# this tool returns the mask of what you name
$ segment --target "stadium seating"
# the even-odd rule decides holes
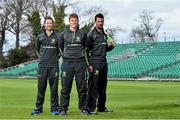
[[[180,78],[180,63],[178,63],[176,64],[171,66],[166,68],[167,69],[161,69],[148,74],[149,76],[157,78]]]
[[[6,69],[4,69],[4,70],[0,72],[0,76],[24,76],[25,74],[35,70],[36,68],[37,70],[37,66],[38,62],[36,61],[31,61],[33,62],[25,63],[21,64],[16,66],[10,67]]]
[[[177,42],[166,42],[144,43],[124,44],[120,44],[116,45],[116,48],[112,50],[113,51],[107,53],[108,69],[108,77],[111,78],[141,78],[145,77],[160,78],[158,79],[165,78],[180,78],[180,41],[175,41]],[[28,63],[24,63],[17,66],[12,67],[1,70],[0,75],[1,76],[27,76],[36,77],[37,75],[37,69],[38,61],[36,60],[37,61],[32,61]],[[59,68],[61,65],[60,63]]]
[[[109,72],[108,77],[113,78],[130,78],[155,77],[155,76],[159,78],[178,78],[180,77],[180,73],[176,71],[176,75],[170,73],[174,73],[173,72],[174,67],[171,68],[172,72],[164,75],[157,75],[163,73],[157,72],[156,71],[160,70],[158,69],[165,70],[172,66],[179,61],[180,61],[178,58],[179,58],[180,48],[179,49],[180,43],[180,42],[157,42],[157,43],[142,45],[145,43],[131,44],[119,45],[120,53],[122,53],[128,49],[130,48],[135,50],[136,51],[134,56],[128,57],[125,59],[121,59],[111,62],[109,61]],[[113,53],[112,52],[110,58],[112,58]],[[139,50],[138,48],[137,50],[137,46],[140,46]],[[117,51],[116,49],[111,52]],[[154,75],[149,73],[153,73],[154,71]],[[122,57],[120,57],[122,54],[118,57],[120,58]],[[108,58],[109,58],[109,54],[108,53]]]

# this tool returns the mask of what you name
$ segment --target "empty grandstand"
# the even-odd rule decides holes
[[[180,77],[180,41],[175,41],[177,42],[167,42],[145,43],[123,44],[118,44],[115,49],[107,54],[108,63],[109,70],[108,75],[109,79],[137,79],[142,78],[142,79],[146,78],[157,79],[179,79]],[[4,69],[0,71],[0,76],[17,77],[36,77],[37,75],[37,68],[38,62],[37,60],[21,64],[16,66]]]
[[[147,77],[156,78],[179,78],[180,76],[180,72],[177,71],[180,61],[179,56],[180,50],[178,46],[180,45],[180,42],[159,42],[155,43],[151,43],[145,44],[146,43],[130,44],[120,45],[112,52],[119,51],[116,49],[121,49],[117,55],[115,52],[114,57],[109,57],[110,58],[109,63],[109,74],[108,74],[110,78],[143,78]],[[134,55],[130,56],[125,52],[129,50],[134,51]],[[124,59],[121,59],[124,54]],[[113,54],[114,53],[110,53],[110,56]],[[118,56],[119,60],[115,57]],[[126,49],[123,48],[126,47]]]

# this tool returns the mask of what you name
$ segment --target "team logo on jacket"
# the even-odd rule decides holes
[[[54,77],[58,77],[58,72],[55,72]]]
[[[55,39],[53,39],[55,38],[51,39],[51,44],[55,44]]]
[[[66,77],[66,72],[64,71],[63,70],[62,77]]]
[[[96,70],[94,74],[97,76],[98,74],[99,76],[99,70]]]
[[[80,37],[77,37],[76,40],[76,42],[80,42]]]

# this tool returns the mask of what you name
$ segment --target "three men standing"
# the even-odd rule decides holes
[[[112,112],[112,110],[106,108],[105,104],[106,102],[107,73],[107,69],[106,52],[112,50],[115,46],[115,42],[112,40],[109,44],[107,41],[107,36],[104,31],[103,27],[104,23],[104,16],[100,13],[95,16],[95,22],[96,26],[89,32],[87,37],[85,33],[79,29],[79,20],[77,14],[70,14],[69,19],[69,24],[66,28],[61,34],[59,39],[53,29],[53,19],[50,17],[45,18],[44,24],[45,28],[44,32],[40,34],[37,38],[37,52],[39,56],[38,81],[38,90],[36,104],[36,109],[30,114],[34,115],[39,114],[43,112],[43,107],[44,99],[47,83],[47,78],[49,81],[51,92],[51,112],[54,116],[59,114],[62,116],[66,115],[69,106],[70,94],[72,86],[73,80],[75,77],[79,101],[79,105],[80,113],[84,115],[88,115],[94,112],[97,106],[99,112]],[[58,64],[59,52],[62,55],[63,61],[61,68],[61,84],[62,86],[60,100],[60,107],[58,104],[58,74],[59,72],[58,68]],[[87,75],[86,70],[87,66],[90,73],[89,81],[87,83]],[[90,52],[90,65],[88,59],[88,55]],[[88,49],[89,53],[86,53]]]

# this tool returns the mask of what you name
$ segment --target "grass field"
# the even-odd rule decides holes
[[[107,101],[107,106],[115,111],[112,113],[99,113],[96,115],[84,116],[80,115],[78,108],[77,101],[77,94],[76,89],[74,84],[71,95],[71,99],[68,114],[65,118],[72,119],[131,119],[174,119],[180,119],[180,82],[161,82],[139,81],[109,81],[108,83],[107,96],[108,94]],[[0,119],[13,119],[11,118],[18,119],[60,119],[60,116],[52,116],[49,111],[50,109],[50,96],[49,85],[46,91],[46,95],[43,114],[35,116],[30,115],[31,111],[35,108],[35,104],[37,85],[37,80],[13,79],[0,79]],[[60,86],[59,91],[60,93]]]

